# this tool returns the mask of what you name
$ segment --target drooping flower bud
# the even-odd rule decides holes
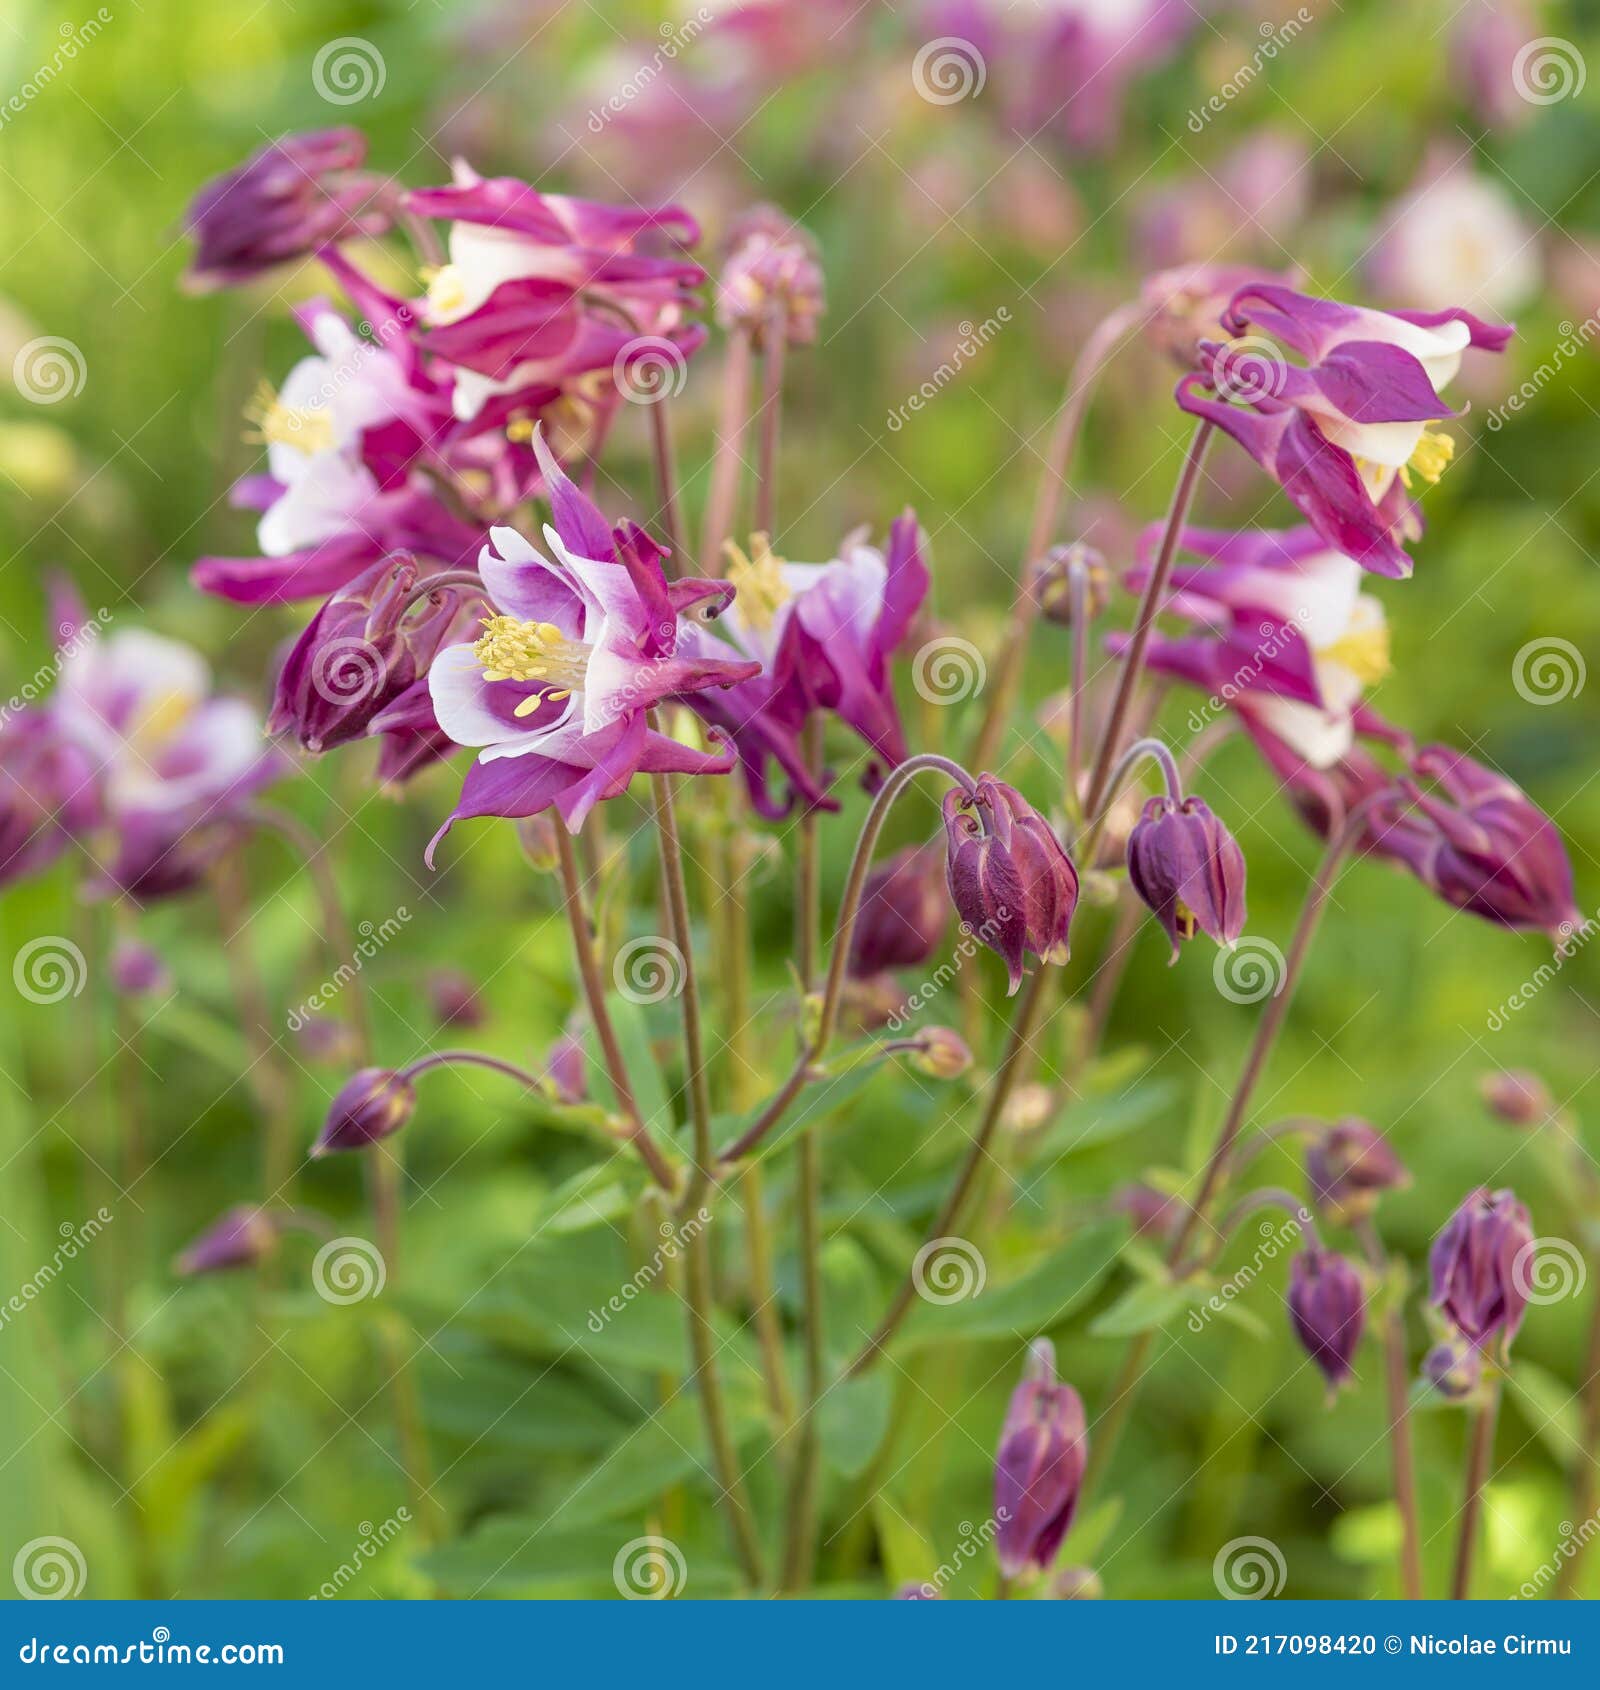
[[[555,823],[547,812],[541,812],[532,816],[520,819],[515,825],[518,840],[525,859],[537,872],[552,873],[557,869],[560,859]]]
[[[574,1106],[588,1099],[587,1060],[581,1040],[570,1034],[565,1034],[552,1044],[548,1053],[542,1079],[543,1087],[552,1100],[563,1105]]]
[[[1331,1388],[1336,1388],[1351,1375],[1351,1360],[1362,1332],[1365,1316],[1365,1297],[1360,1278],[1353,1266],[1339,1253],[1312,1245],[1295,1258],[1291,1267],[1288,1306],[1292,1325],[1303,1346],[1325,1376]]]
[[[238,285],[341,239],[382,234],[392,219],[375,202],[383,185],[382,179],[361,171],[368,145],[356,128],[337,128],[286,136],[258,150],[242,166],[208,184],[192,201],[185,221],[198,246],[185,283],[193,291]]]
[[[328,597],[291,648],[278,676],[268,731],[291,734],[306,751],[317,754],[366,734],[375,717],[405,694],[425,671],[461,614],[460,597],[449,589],[437,593],[413,615],[408,615],[410,594],[418,582],[418,566],[408,558],[384,558]]]
[[[112,983],[118,993],[131,997],[154,995],[168,991],[172,983],[171,971],[161,954],[148,945],[134,939],[121,939],[113,948],[109,964]]]
[[[1132,1222],[1135,1236],[1168,1240],[1174,1235],[1183,1217],[1184,1205],[1181,1199],[1143,1182],[1135,1182],[1123,1186],[1113,1193],[1108,1205],[1111,1210],[1126,1214]]]
[[[190,1244],[174,1261],[174,1271],[185,1276],[255,1265],[271,1255],[277,1247],[280,1231],[279,1219],[272,1212],[255,1205],[238,1205],[228,1209]]]
[[[1465,1338],[1480,1349],[1498,1337],[1502,1349],[1510,1344],[1526,1312],[1528,1282],[1519,1266],[1519,1257],[1532,1241],[1532,1229],[1527,1209],[1508,1188],[1493,1193],[1482,1187],[1470,1193],[1432,1244],[1429,1259],[1432,1300]]]
[[[356,1030],[349,1022],[339,1017],[318,1012],[291,1021],[291,1027],[303,1052],[309,1060],[345,1068],[357,1055],[361,1042]]]
[[[938,845],[905,847],[868,875],[852,936],[848,967],[851,978],[866,979],[892,969],[917,967],[928,961],[939,947],[950,914]]]
[[[1012,1579],[1030,1566],[1043,1570],[1049,1567],[1070,1525],[1082,1483],[1088,1452],[1084,1406],[1073,1387],[1056,1382],[1054,1352],[1048,1341],[1039,1339],[1031,1348],[1025,1375],[1010,1400],[997,1456],[995,1488],[996,1547],[1003,1575]]]
[[[1092,621],[1103,612],[1111,596],[1112,578],[1104,556],[1095,547],[1075,541],[1072,545],[1053,547],[1035,569],[1032,587],[1033,595],[1044,618],[1060,626],[1070,626],[1073,619],[1073,576],[1080,570],[1084,576],[1086,616]]]
[[[1524,1128],[1537,1127],[1552,1117],[1555,1105],[1547,1086],[1539,1076],[1527,1070],[1503,1070],[1484,1074],[1479,1081],[1480,1093],[1488,1109],[1505,1123]]]
[[[314,1158],[333,1152],[361,1149],[401,1129],[411,1117],[416,1103],[415,1087],[402,1072],[371,1066],[358,1071],[335,1095],[311,1154]]]
[[[946,876],[957,913],[973,936],[998,954],[1007,965],[1010,992],[1014,994],[1022,981],[1024,956],[1031,953],[1044,962],[1064,963],[1069,957],[1068,935],[1079,892],[1077,871],[1053,830],[1016,790],[986,774],[979,777],[972,794],[958,786],[945,795],[943,813],[947,841]]]
[[[729,234],[729,257],[717,284],[716,315],[723,327],[744,326],[754,337],[757,345],[775,310],[782,310],[785,338],[793,344],[807,344],[815,339],[817,325],[824,308],[824,280],[813,239],[771,205],[758,205],[738,219]]]
[[[469,1029],[481,1026],[485,1018],[485,1012],[474,981],[465,971],[453,969],[435,969],[429,975],[427,981],[428,994],[433,1014],[441,1027]]]
[[[911,1066],[934,1079],[945,1080],[956,1078],[972,1067],[973,1055],[965,1041],[952,1029],[936,1026],[921,1030],[910,1042],[915,1047],[910,1056]]]
[[[1331,1218],[1348,1224],[1371,1213],[1381,1192],[1409,1184],[1409,1174],[1378,1129],[1359,1119],[1350,1116],[1331,1125],[1309,1144],[1306,1156],[1307,1173],[1315,1203]]]
[[[1473,1346],[1461,1346],[1448,1342],[1442,1342],[1429,1351],[1423,1362],[1422,1371],[1424,1379],[1442,1395],[1451,1400],[1460,1400],[1470,1396],[1477,1388],[1483,1372],[1479,1351]]]
[[[1127,863],[1131,887],[1156,916],[1172,941],[1172,961],[1176,961],[1181,943],[1201,930],[1219,944],[1233,945],[1243,931],[1246,915],[1244,858],[1233,837],[1202,800],[1192,796],[1176,801],[1166,793],[1149,798],[1128,840]]]

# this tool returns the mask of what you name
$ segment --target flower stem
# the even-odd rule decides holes
[[[589,1014],[618,1106],[628,1122],[628,1137],[658,1185],[669,1194],[677,1188],[675,1176],[644,1122],[609,1011],[596,948],[594,927],[586,904],[571,835],[559,821],[554,829],[565,902],[581,982]]]
[[[670,553],[666,563],[669,579],[683,574],[686,558],[677,491],[676,463],[667,398],[663,394],[648,405],[656,480],[660,505],[660,518],[667,537]]]
[[[1420,1525],[1413,1453],[1409,1424],[1409,1377],[1403,1309],[1394,1306],[1385,1312],[1382,1335],[1385,1354],[1386,1386],[1395,1498],[1403,1527],[1400,1570],[1402,1595],[1409,1601],[1424,1597]],[[1371,1218],[1362,1218],[1354,1229],[1371,1266],[1381,1276],[1387,1272],[1388,1259]]]
[[[1500,1396],[1500,1384],[1498,1378],[1490,1385],[1487,1399],[1476,1409],[1469,1443],[1460,1529],[1451,1587],[1451,1600],[1467,1599],[1470,1590],[1483,1490],[1491,1471],[1495,1430]]]
[[[990,680],[988,705],[967,761],[980,770],[994,758],[1014,699],[1037,606],[1032,588],[1034,567],[1046,550],[1055,531],[1062,495],[1082,422],[1098,378],[1119,342],[1141,319],[1143,308],[1129,302],[1113,311],[1093,330],[1068,375],[1041,471],[1020,574],[1003,645]]]
[[[759,453],[754,528],[775,540],[777,519],[776,496],[776,475],[786,343],[786,313],[779,303],[763,326],[762,343],[763,394],[760,415]]]
[[[1180,534],[1193,501],[1214,424],[1202,419],[1195,430],[1173,495],[1157,557],[1140,600],[1132,640],[1127,649],[1085,800],[1085,813],[1092,816],[1099,812],[1119,748],[1131,704],[1140,679],[1149,639],[1164,598]]]
[[[693,1146],[692,1169],[681,1208],[686,1215],[710,1204],[714,1164],[709,1087],[705,1061],[700,997],[695,967],[681,843],[677,823],[671,774],[657,773],[652,780],[666,906],[672,941],[679,951],[682,985],[679,997],[682,1014],[687,1089]],[[686,1270],[688,1329],[694,1379],[723,1504],[738,1559],[748,1585],[758,1589],[764,1580],[762,1553],[729,1425],[715,1358],[716,1342],[713,1325],[709,1226],[703,1226],[690,1242]]]
[[[414,1061],[399,1071],[401,1079],[411,1080],[436,1067],[468,1064],[483,1067],[512,1078],[529,1090],[537,1090],[540,1085],[539,1077],[515,1064],[487,1054],[467,1049],[453,1049],[439,1052],[432,1052]]]
[[[972,1186],[989,1152],[989,1146],[1021,1069],[1046,991],[1047,972],[1041,965],[1028,980],[1018,1002],[1007,1047],[993,1079],[977,1130],[955,1181],[927,1235],[927,1243],[947,1236],[958,1222]],[[845,1370],[845,1377],[857,1377],[875,1362],[906,1316],[916,1293],[914,1274],[909,1270],[879,1325]]]
[[[701,540],[700,560],[703,574],[716,575],[719,571],[722,547],[732,528],[742,462],[741,448],[749,417],[752,347],[749,331],[741,327],[730,339],[723,374],[722,401]]]

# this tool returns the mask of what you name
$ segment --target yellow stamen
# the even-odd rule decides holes
[[[1411,484],[1409,471],[1413,469],[1429,484],[1436,483],[1453,458],[1454,442],[1452,436],[1437,430],[1425,429],[1407,464],[1399,472],[1404,485],[1409,488]]]
[[[331,415],[321,407],[292,407],[283,405],[269,382],[262,381],[244,412],[246,420],[255,424],[255,431],[246,433],[245,438],[254,444],[275,444],[293,448],[309,456],[332,448],[335,442]]]
[[[508,680],[520,682],[553,681],[566,690],[559,696],[582,688],[591,648],[580,642],[569,640],[554,623],[522,621],[514,617],[499,615],[484,619],[485,634],[476,641],[473,649],[488,682]],[[525,700],[516,713],[520,715],[537,706],[535,700]]]
[[[1338,664],[1356,676],[1364,686],[1371,686],[1384,678],[1391,670],[1389,629],[1386,624],[1380,621],[1368,626],[1350,629],[1338,639],[1317,649],[1318,656]]]
[[[195,700],[187,693],[175,690],[153,698],[126,731],[126,742],[131,748],[148,753],[152,752],[184,723],[192,711]]]
[[[424,273],[430,314],[435,317],[449,316],[462,310],[468,297],[465,279],[459,267],[453,264],[447,264]]]
[[[1181,898],[1175,900],[1175,922],[1185,940],[1193,939],[1197,928],[1197,919],[1194,913]]]
[[[730,561],[724,577],[735,588],[739,613],[747,626],[760,633],[771,629],[778,609],[792,596],[782,574],[784,560],[772,552],[768,536],[759,531],[751,536],[752,557],[747,555],[732,541],[725,542],[725,549]]]

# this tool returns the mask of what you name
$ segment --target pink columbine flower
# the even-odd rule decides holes
[[[765,535],[752,536],[750,555],[733,546],[727,580],[737,593],[719,621],[739,652],[759,666],[759,676],[725,692],[698,696],[693,705],[709,722],[727,733],[737,749],[755,808],[772,819],[786,814],[798,794],[806,803],[832,806],[806,766],[799,742],[806,719],[818,709],[832,712],[856,732],[873,754],[864,779],[870,789],[908,754],[890,680],[889,661],[902,644],[929,588],[921,530],[909,509],[892,524],[886,551],[866,543],[865,529],[847,536],[836,559],[824,564],[791,563],[773,554]],[[691,630],[692,648],[704,657],[728,653],[728,644],[702,629]],[[770,788],[773,764],[789,782],[790,796],[780,799]]]
[[[240,167],[208,184],[194,198],[185,221],[198,246],[185,280],[192,291],[240,285],[336,241],[381,235],[390,225],[390,211],[380,203],[386,180],[363,170],[367,149],[366,137],[353,128],[339,128],[286,136],[258,150]]]
[[[1239,442],[1280,485],[1327,544],[1373,572],[1403,579],[1412,565],[1400,542],[1419,530],[1407,491],[1413,470],[1426,481],[1437,480],[1454,451],[1450,437],[1429,425],[1457,414],[1438,391],[1455,376],[1468,346],[1501,351],[1514,331],[1486,323],[1464,310],[1385,312],[1312,297],[1281,286],[1256,283],[1239,290],[1223,320],[1231,341],[1201,343],[1200,372],[1179,382],[1178,403],[1191,414],[1210,419]],[[1291,364],[1280,347],[1302,360]]]
[[[139,629],[126,629],[77,646],[66,657],[51,708],[60,732],[94,768],[99,820],[111,840],[110,860],[100,862],[95,885],[147,899],[182,891],[193,885],[238,835],[250,797],[285,770],[282,756],[264,745],[261,718],[246,701],[213,694],[208,664],[192,647]]]
[[[535,445],[552,502],[553,524],[544,528],[548,557],[510,528],[494,528],[478,564],[492,610],[477,641],[447,647],[433,662],[428,683],[439,726],[458,744],[481,748],[456,807],[428,848],[428,860],[455,820],[482,816],[525,817],[552,806],[575,832],[596,802],[620,793],[637,772],[726,773],[733,755],[694,750],[647,725],[647,711],[664,699],[736,683],[757,674],[757,664],[698,657],[681,644],[682,618],[722,607],[731,595],[726,584],[705,580],[665,581],[660,549],[634,524],[611,530],[596,507],[557,466],[536,436]]]
[[[728,235],[728,259],[717,280],[716,315],[723,327],[745,326],[759,344],[763,328],[775,311],[782,311],[785,339],[802,345],[814,341],[824,306],[824,282],[813,239],[773,206],[764,204],[753,207],[736,220]]]
[[[47,707],[29,707],[0,717],[0,887],[43,870],[92,825],[96,814],[92,763],[83,750],[60,733],[55,712]]]
[[[1243,931],[1246,913],[1245,890],[1246,864],[1233,835],[1202,800],[1192,795],[1179,799],[1165,793],[1150,797],[1129,836],[1126,852],[1130,887],[1156,916],[1171,941],[1171,962],[1177,961],[1181,944],[1201,930],[1218,945],[1234,946]]]
[[[1431,1300],[1474,1348],[1480,1349],[1497,1339],[1503,1352],[1514,1338],[1527,1309],[1531,1285],[1525,1253],[1534,1239],[1528,1210],[1508,1188],[1492,1193],[1482,1186],[1469,1194],[1432,1244],[1429,1257]]]

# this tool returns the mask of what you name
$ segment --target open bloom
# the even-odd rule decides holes
[[[1172,942],[1172,961],[1176,961],[1181,944],[1202,930],[1217,943],[1232,946],[1244,930],[1245,912],[1245,860],[1234,838],[1203,801],[1190,795],[1178,801],[1163,793],[1149,799],[1128,840],[1127,859],[1130,886],[1155,915]]]
[[[753,536],[749,556],[734,546],[726,580],[737,592],[718,623],[739,653],[759,665],[759,675],[725,692],[699,696],[694,708],[733,739],[756,809],[773,819],[787,813],[797,792],[809,805],[825,802],[822,788],[807,768],[799,740],[807,718],[816,710],[830,711],[856,732],[874,754],[864,781],[870,787],[908,754],[890,679],[890,659],[903,643],[929,587],[921,530],[909,509],[891,525],[886,551],[868,544],[863,530],[847,536],[836,559],[824,564],[791,563],[773,554],[764,534]],[[691,649],[706,657],[727,653],[728,646],[705,630],[689,629]],[[773,764],[787,777],[792,795],[782,800],[770,790]]]
[[[1508,1188],[1493,1193],[1482,1187],[1470,1193],[1432,1244],[1429,1257],[1432,1301],[1473,1346],[1481,1349],[1497,1338],[1503,1350],[1512,1341],[1526,1312],[1531,1284],[1528,1256],[1533,1237],[1528,1211]]]
[[[339,240],[380,235],[389,226],[390,214],[379,202],[385,179],[362,171],[368,147],[364,135],[350,127],[288,135],[261,148],[241,166],[206,185],[191,202],[186,221],[198,244],[185,284],[196,291],[243,284],[286,262],[301,258]]]
[[[729,256],[717,283],[716,315],[723,327],[744,326],[759,344],[765,324],[781,311],[785,339],[802,344],[813,341],[824,304],[824,283],[813,240],[772,205],[758,205],[739,218],[729,232]]]
[[[706,579],[666,582],[659,548],[631,524],[613,532],[588,498],[560,471],[538,441],[555,522],[544,529],[548,558],[512,529],[495,527],[478,563],[492,610],[477,641],[447,647],[435,660],[427,677],[438,724],[455,743],[482,748],[465,782],[459,804],[429,846],[428,859],[455,820],[479,816],[526,817],[553,805],[574,832],[596,802],[622,792],[636,772],[726,773],[733,755],[695,750],[647,725],[647,712],[663,700],[749,679],[757,664],[681,655],[680,617],[725,606],[730,589]]]
[[[995,1488],[996,1547],[1003,1575],[1012,1579],[1029,1567],[1046,1570],[1057,1553],[1073,1517],[1089,1452],[1083,1402],[1072,1386],[1056,1382],[1054,1352],[1049,1342],[1041,1339],[1032,1346],[1025,1376],[1011,1397],[996,1459]]]
[[[972,935],[999,955],[1008,969],[1010,993],[1015,993],[1022,981],[1024,955],[1032,954],[1045,962],[1063,964],[1069,957],[1069,929],[1079,896],[1079,878],[1070,857],[1050,826],[1017,791],[986,774],[979,777],[973,791],[954,787],[943,798],[948,886],[958,914]]]
[[[75,647],[65,659],[51,708],[61,733],[94,767],[98,820],[110,840],[110,858],[100,862],[97,883],[146,899],[181,891],[194,884],[239,834],[251,796],[285,770],[282,756],[264,744],[260,717],[246,701],[212,694],[208,665],[193,648],[139,629],[127,629]]]
[[[1291,1324],[1296,1334],[1333,1389],[1350,1377],[1352,1359],[1365,1322],[1365,1297],[1359,1276],[1353,1266],[1337,1252],[1313,1246],[1302,1252],[1292,1261],[1288,1302]]]
[[[1179,406],[1218,425],[1258,460],[1328,544],[1373,572],[1400,578],[1410,574],[1411,563],[1400,542],[1419,530],[1407,492],[1413,471],[1425,481],[1436,481],[1453,454],[1452,439],[1429,425],[1457,414],[1439,394],[1456,373],[1468,346],[1502,351],[1513,330],[1485,323],[1465,310],[1390,313],[1307,296],[1282,286],[1251,282],[1236,293],[1223,320],[1232,340],[1200,344],[1200,373],[1179,383]],[[1263,334],[1303,360],[1292,364]]]
[[[29,707],[0,717],[0,887],[45,868],[94,822],[93,766],[86,754],[59,730],[52,709]]]

